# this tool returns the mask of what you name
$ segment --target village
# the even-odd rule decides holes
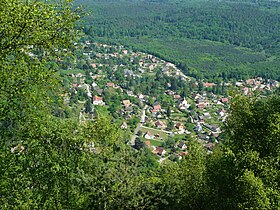
[[[109,114],[124,132],[128,133],[130,137],[126,142],[136,148],[147,147],[162,161],[167,158],[171,160],[178,160],[187,155],[188,141],[194,138],[201,143],[209,154],[214,146],[222,140],[222,130],[228,114],[229,103],[232,97],[231,92],[237,92],[249,96],[257,91],[264,96],[273,92],[279,85],[278,81],[260,78],[249,78],[243,81],[215,81],[197,80],[186,75],[172,63],[168,62],[149,54],[132,50],[123,46],[118,46],[95,43],[85,40],[78,56],[72,61],[59,61],[64,67],[62,73],[67,91],[64,97],[67,104],[77,111],[80,120],[93,120],[97,113]]]

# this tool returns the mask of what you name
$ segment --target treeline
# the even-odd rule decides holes
[[[278,80],[278,67],[279,60],[272,55],[279,55],[279,44],[280,39],[278,30],[280,25],[280,16],[279,3],[275,2],[262,2],[258,3],[248,2],[208,1],[190,1],[186,2],[170,1],[104,1],[90,2],[88,1],[78,2],[93,10],[92,15],[86,18],[83,24],[84,31],[96,39],[116,42],[130,46],[135,46],[143,50],[146,48],[154,54],[162,54],[167,60],[170,56],[173,62],[184,64],[186,66],[195,68],[197,72],[203,71],[205,77],[211,76],[221,72],[231,72],[238,68],[240,73],[248,70],[251,76],[264,75],[269,71],[271,77]],[[249,48],[257,52],[261,52],[265,56],[261,61],[249,58],[240,65],[233,65],[227,61],[227,53],[231,54],[230,50],[226,48],[219,48],[219,54],[224,55],[225,59],[211,62],[213,63],[217,62],[221,65],[213,69],[207,66],[195,65],[193,63],[196,59],[205,58],[209,60],[213,59],[212,47],[216,48],[217,42],[223,43],[226,45],[231,45]],[[210,43],[203,49],[198,48],[199,55],[187,50],[189,45],[190,40],[210,40],[216,42]],[[166,47],[164,43],[178,46],[177,42],[181,42],[186,49],[176,49],[173,53],[169,51],[170,46]],[[205,55],[204,49],[210,53]],[[239,49],[241,54],[243,54],[242,49]],[[267,64],[269,69],[264,69]],[[252,54],[247,57],[255,57]],[[237,64],[239,58],[236,55]],[[192,45],[198,44],[195,41]],[[186,58],[181,58],[184,54]],[[139,45],[139,42],[144,44]]]

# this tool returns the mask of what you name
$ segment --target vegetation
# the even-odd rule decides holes
[[[100,0],[95,2],[89,1],[77,1],[78,4],[82,4],[93,11],[92,15],[86,18],[83,25],[85,33],[90,35],[96,40],[104,41],[108,43],[120,43],[144,51],[151,53],[166,60],[172,61],[183,70],[186,74],[191,75],[197,78],[207,78],[220,77],[224,79],[231,78],[245,78],[249,76],[261,76],[274,79],[279,79],[279,55],[280,51],[278,30],[279,26],[280,10],[279,2],[275,1],[218,1],[214,0],[210,1],[176,1],[172,0],[160,1],[105,1]]]
[[[214,150],[212,154],[208,154],[195,138],[189,138],[187,142],[187,152],[181,161],[160,160],[161,165],[145,145],[140,144],[138,151],[125,144],[127,137],[117,127],[110,116],[104,116],[97,111],[95,119],[81,122],[71,116],[61,97],[64,93],[60,85],[62,79],[56,70],[63,67],[63,54],[75,49],[74,41],[75,37],[74,23],[78,16],[73,10],[70,1],[35,1],[12,0],[0,2],[1,27],[0,76],[1,85],[0,92],[0,203],[1,209],[250,209],[280,209],[280,184],[280,144],[280,99],[279,95],[264,98],[236,96],[231,105],[230,114],[226,127],[224,142]],[[87,112],[92,109],[91,104],[84,100]],[[78,100],[85,99],[84,92],[80,91]],[[174,143],[174,139],[169,138],[170,148]],[[108,93],[108,102],[113,96]],[[148,78],[142,78],[148,82]],[[82,66],[87,67],[85,62]]]

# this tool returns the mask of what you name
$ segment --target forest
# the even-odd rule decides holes
[[[92,11],[88,17],[86,17],[82,26],[85,33],[91,35],[94,39],[106,42],[119,43],[144,51],[151,53],[173,62],[182,67],[186,73],[197,78],[205,78],[222,77],[223,72],[230,78],[254,76],[262,76],[268,78],[279,79],[279,48],[280,39],[279,35],[280,13],[280,3],[276,1],[202,1],[167,1],[104,1],[100,0],[95,2],[89,1],[75,1],[85,6],[85,8]]]
[[[84,34],[76,28],[83,23],[78,20],[86,14],[70,1],[4,0],[0,2],[0,79],[1,83],[0,96],[0,209],[150,209],[280,209],[280,102],[279,91],[274,95],[262,98],[255,96],[248,97],[236,94],[232,101],[228,120],[225,125],[224,142],[216,147],[212,154],[208,154],[195,139],[190,138],[187,145],[188,153],[180,162],[159,163],[145,146],[135,149],[125,143],[128,137],[114,123],[111,117],[100,114],[94,121],[80,122],[69,115],[57,115],[67,109],[63,97],[65,92],[59,72],[61,60],[65,60],[75,54],[76,42]],[[270,42],[263,43],[264,48]],[[171,1],[175,4],[181,1]],[[271,54],[273,49],[267,49]]]

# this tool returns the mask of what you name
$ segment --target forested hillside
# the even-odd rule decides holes
[[[182,68],[190,75],[197,77],[214,77],[221,76],[222,72],[226,74],[226,77],[237,77],[237,75],[248,76],[263,76],[276,79],[279,79],[279,69],[280,37],[279,33],[280,15],[279,2],[268,1],[159,1],[75,1],[92,10],[89,17],[86,18],[83,26],[86,33],[91,35],[96,39],[111,42],[120,43],[153,53],[161,57],[174,62]]]
[[[61,73],[68,74],[76,70],[67,67],[72,63],[85,69],[89,81],[92,76],[86,62],[82,62],[80,58],[89,55],[81,53],[79,40],[90,38],[77,30],[76,24],[82,24],[77,22],[84,13],[70,3],[71,1],[4,0],[0,2],[0,79],[1,83],[0,92],[0,208],[4,210],[17,209],[106,209],[110,210],[121,209],[243,209],[280,209],[280,101],[279,92],[262,97],[238,95],[232,94],[228,119],[226,123],[223,142],[208,154],[195,137],[190,136],[186,142],[186,153],[180,161],[169,161],[159,162],[147,147],[143,145],[134,148],[127,144],[128,137],[125,132],[119,129],[112,117],[96,111],[94,119],[80,121],[73,117],[67,101],[68,87],[62,85],[67,79],[61,77]],[[106,73],[113,73],[112,69],[101,66]],[[161,79],[162,75],[158,74],[151,78]],[[104,62],[110,63],[110,59],[104,58]],[[118,80],[124,80],[121,74]],[[103,59],[102,54],[99,59]]]

